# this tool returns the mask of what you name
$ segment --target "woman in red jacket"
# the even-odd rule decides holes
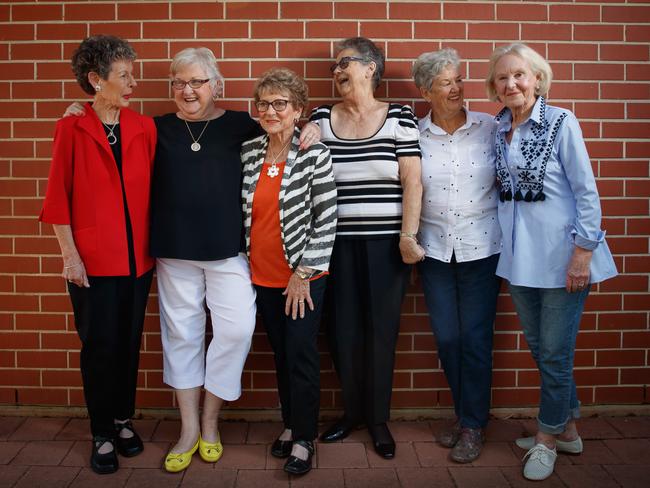
[[[39,220],[52,224],[63,255],[63,276],[66,280],[73,307],[76,327],[82,344],[80,362],[85,396],[93,436],[91,466],[96,473],[110,473],[119,469],[116,451],[126,457],[141,453],[144,445],[129,421],[134,412],[140,344],[145,311],[153,270],[153,260],[148,256],[149,236],[150,183],[156,140],[156,130],[152,120],[127,108],[136,83],[133,74],[133,64],[136,54],[128,42],[112,36],[97,35],[84,40],[72,56],[72,67],[80,87],[94,99],[85,106],[87,117],[67,117],[57,122],[47,192]]]

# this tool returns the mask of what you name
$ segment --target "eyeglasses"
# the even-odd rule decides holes
[[[262,100],[254,102],[258,112],[266,112],[271,105],[276,112],[281,112],[285,110],[289,101],[285,99],[276,99],[270,102]]]
[[[184,89],[188,85],[193,89],[198,89],[202,87],[206,83],[211,80],[210,78],[206,79],[192,79],[188,81],[180,80],[182,79],[175,79],[171,80],[171,85],[173,89],[180,91]]]
[[[365,59],[361,57],[349,56],[342,57],[338,62],[331,65],[330,70],[333,74],[338,67],[342,70],[347,69],[351,61],[365,61]]]

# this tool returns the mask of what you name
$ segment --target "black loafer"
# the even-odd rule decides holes
[[[392,459],[395,455],[395,442],[386,424],[382,423],[383,424],[376,424],[368,427],[368,430],[372,438],[374,450],[377,454],[386,459]]]
[[[335,423],[320,436],[320,441],[328,443],[329,442],[335,442],[344,439],[357,427],[357,423],[352,423],[343,418]]]
[[[116,424],[116,429],[117,431],[115,443],[119,454],[125,457],[132,457],[141,453],[144,449],[143,442],[135,430],[131,421],[129,420],[122,424]],[[119,432],[125,428],[129,430],[133,433],[133,436],[128,438],[123,438],[119,436]]]
[[[314,446],[313,442],[298,440],[294,443],[301,446],[308,450],[308,456],[306,460],[303,460],[295,456],[290,456],[284,466],[284,471],[291,474],[300,475],[307,473],[312,469],[312,458],[314,451]]]
[[[99,436],[93,436],[92,449],[90,461],[91,469],[98,474],[108,474],[116,472],[118,470],[119,466],[114,440],[111,438]],[[99,454],[98,449],[107,442],[114,446],[112,451],[104,454]]]
[[[271,455],[277,458],[286,458],[290,456],[292,448],[293,441],[289,440],[288,441],[277,439],[272,443],[271,449]]]

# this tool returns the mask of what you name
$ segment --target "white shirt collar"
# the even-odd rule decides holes
[[[431,109],[425,117],[421,118],[418,122],[419,130],[421,134],[428,130],[432,133],[436,135],[443,135],[448,134],[444,130],[432,122],[431,117]],[[468,129],[472,125],[481,123],[474,114],[474,112],[470,111],[463,107],[462,109],[466,115],[466,122],[458,130]]]

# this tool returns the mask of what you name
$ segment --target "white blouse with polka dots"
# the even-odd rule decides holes
[[[501,248],[501,234],[497,216],[498,191],[496,185],[494,138],[496,123],[491,115],[466,110],[467,118],[466,123],[451,135],[432,122],[430,113],[419,121],[422,168],[423,196],[419,235],[419,240],[427,256],[445,262],[450,262],[453,253],[457,262],[464,262],[485,258],[499,252]]]

